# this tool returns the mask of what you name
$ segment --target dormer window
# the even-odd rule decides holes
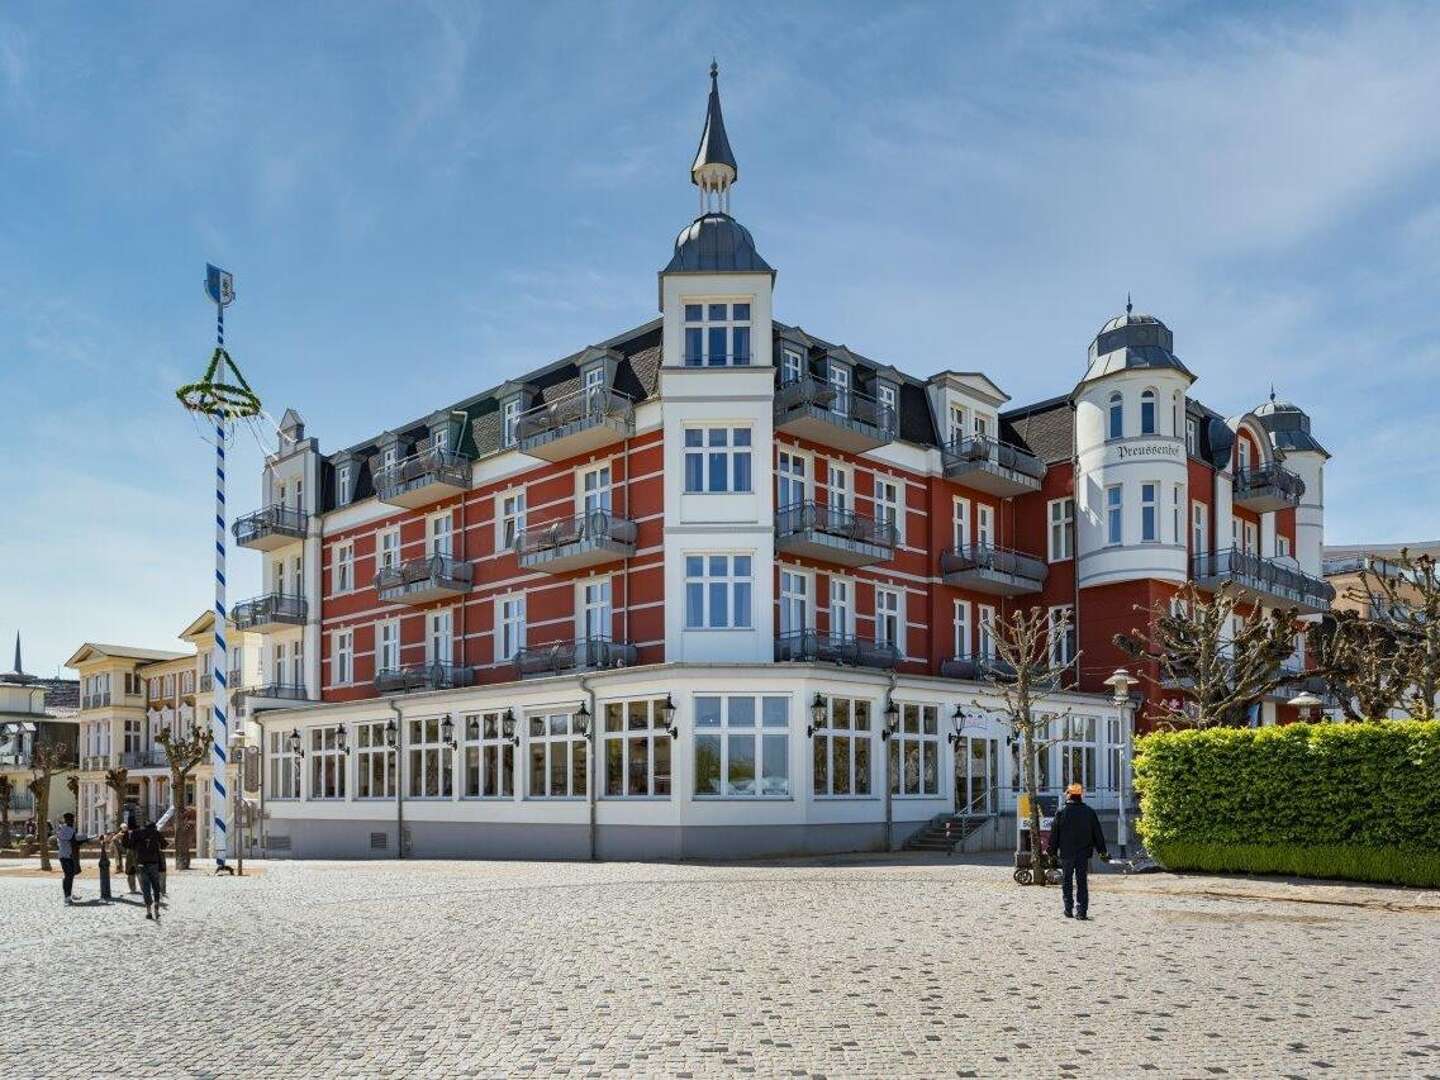
[[[948,444],[957,445],[961,443],[968,437],[966,409],[960,405],[951,404],[948,411],[949,419],[949,435]]]
[[[751,362],[751,305],[747,303],[706,302],[685,304],[685,366],[748,366]]]
[[[517,440],[517,430],[520,411],[520,401],[517,396],[506,401],[502,407],[502,447],[509,447],[514,446]]]
[[[849,368],[832,360],[828,364],[828,381],[835,391],[832,411],[843,416],[848,415],[851,383],[851,373]]]
[[[1119,391],[1115,391],[1109,396],[1108,419],[1108,439],[1122,439],[1124,426],[1123,415],[1123,396]]]
[[[436,451],[445,452],[449,447],[449,429],[441,428],[434,432],[432,439],[432,446]]]
[[[1141,435],[1156,435],[1156,395],[1154,389],[1146,389],[1141,396]]]
[[[977,413],[974,418],[974,432],[976,437],[983,440],[989,436],[989,417]]]
[[[782,384],[789,384],[800,380],[804,371],[804,363],[802,355],[798,350],[786,347],[782,352]]]
[[[888,410],[890,416],[898,422],[898,390],[894,383],[883,381],[876,381],[876,398],[883,411]]]
[[[386,446],[382,451],[382,464],[384,468],[389,468],[395,465],[398,459],[398,447],[394,445]]]

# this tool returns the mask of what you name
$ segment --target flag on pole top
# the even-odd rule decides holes
[[[211,264],[207,264],[206,285],[206,291],[212,302],[222,307],[227,306],[233,302],[235,298],[232,274]]]

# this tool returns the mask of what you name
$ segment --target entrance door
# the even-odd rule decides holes
[[[980,816],[994,814],[997,808],[998,782],[999,740],[993,738],[968,736],[959,743],[956,765],[955,791],[957,812]]]

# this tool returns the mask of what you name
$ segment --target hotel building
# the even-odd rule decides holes
[[[1037,605],[1070,630],[1053,635],[1052,656],[1074,668],[1070,685],[1042,704],[1053,721],[1041,768],[1049,792],[1079,780],[1102,810],[1115,810],[1128,721],[1102,683],[1124,660],[1110,640],[1186,583],[1237,586],[1254,604],[1324,612],[1332,592],[1320,577],[1324,452],[1300,409],[1277,402],[1227,417],[1198,402],[1168,326],[1127,306],[1092,338],[1085,377],[1053,399],[1015,408],[997,380],[975,370],[944,370],[924,378],[775,316],[776,272],[729,209],[738,167],[726,135],[714,72],[692,179],[702,205],[658,275],[659,317],[337,452],[324,453],[292,410],[261,476],[262,509],[235,522],[236,541],[264,558],[264,594],[233,607],[235,624],[260,636],[263,692],[249,698],[264,741],[264,839],[270,854],[663,858],[860,849],[902,844],[941,814],[965,817],[971,846],[1010,844],[1018,770],[995,693],[994,619]],[[1284,718],[1284,704],[1258,703],[1265,723]]]

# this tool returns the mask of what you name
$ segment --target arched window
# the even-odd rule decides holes
[[[1114,391],[1109,398],[1108,421],[1108,439],[1114,439],[1123,438],[1123,395],[1118,391]]]
[[[1156,413],[1156,392],[1152,389],[1148,388],[1142,393],[1140,410],[1141,416],[1141,435],[1156,435],[1157,418]]]

